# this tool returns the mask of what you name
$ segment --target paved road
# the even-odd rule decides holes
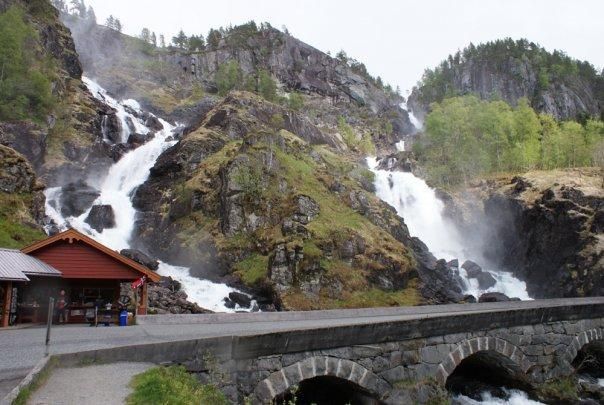
[[[145,324],[128,327],[112,327],[62,326],[53,328],[48,352],[52,354],[65,353],[146,343],[193,339],[207,337],[254,335],[254,334],[364,324],[411,320],[471,313],[494,313],[510,310],[588,304],[604,304],[604,297],[599,298],[542,300],[500,303],[466,304],[432,306],[323,311],[268,313],[242,314],[219,314],[188,316],[165,316],[147,317]],[[5,395],[10,384],[9,380],[16,381],[23,376],[45,355],[46,349],[44,345],[45,329],[33,327],[21,329],[0,330],[0,399]]]

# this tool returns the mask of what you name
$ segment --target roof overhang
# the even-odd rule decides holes
[[[146,276],[149,281],[154,282],[160,281],[160,275],[135,261],[126,257],[89,237],[73,229],[69,229],[67,230],[35,243],[20,250],[26,254],[30,254],[36,251],[59,241],[68,241],[69,243],[73,243],[73,241],[79,241],[88,245],[108,255],[126,265],[132,269]]]

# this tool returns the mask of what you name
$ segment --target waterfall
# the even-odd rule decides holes
[[[405,101],[400,104],[401,108],[408,112],[409,118],[410,121],[415,128],[417,130],[421,130],[423,129],[423,125],[421,121],[416,117],[412,110],[409,109],[406,101]]]
[[[375,158],[367,158],[368,165],[375,175],[376,194],[381,199],[395,208],[397,212],[405,221],[411,234],[420,238],[437,258],[443,258],[447,260],[459,259],[460,263],[467,259],[474,259],[482,262],[465,246],[463,235],[443,215],[444,203],[436,197],[435,191],[428,186],[423,180],[410,173],[377,169],[377,162]],[[497,282],[494,286],[484,291],[480,290],[477,280],[468,278],[464,269],[460,269],[460,273],[465,283],[465,293],[477,296],[485,292],[498,291],[512,297],[517,297],[521,299],[529,299],[525,283],[513,277],[511,273],[489,268],[484,269],[490,272]]]
[[[369,167],[375,176],[376,195],[381,199],[396,209],[398,215],[404,219],[412,236],[417,236],[423,241],[437,258],[443,258],[447,260],[458,259],[460,264],[467,259],[473,259],[480,263],[496,280],[496,284],[492,287],[485,290],[481,290],[475,278],[468,278],[465,270],[460,268],[460,274],[465,284],[465,293],[479,297],[482,293],[495,291],[503,293],[511,297],[517,297],[524,300],[530,299],[527,293],[525,283],[515,278],[511,273],[486,267],[487,263],[464,244],[464,237],[449,220],[443,215],[444,203],[436,197],[435,191],[427,185],[425,181],[408,172],[381,170],[377,168],[378,163],[376,158],[368,157],[367,162]]]
[[[100,182],[100,195],[81,216],[64,218],[61,213],[60,200],[62,187],[53,187],[45,190],[46,200],[46,213],[60,229],[72,227],[111,248],[117,250],[129,248],[137,212],[133,205],[132,200],[137,188],[147,180],[151,169],[162,152],[177,143],[173,136],[181,127],[173,125],[158,117],[164,128],[155,133],[146,143],[123,155],[120,160],[111,166],[104,178]],[[225,307],[223,298],[235,290],[223,284],[214,283],[191,276],[188,268],[161,263],[158,272],[164,276],[170,276],[181,283],[190,300],[207,309],[224,312],[231,312],[235,310]],[[82,77],[83,81],[95,97],[115,109],[121,124],[121,142],[125,143],[132,132],[143,135],[150,134],[150,130],[139,117],[142,112],[139,103],[134,100],[117,101],[96,83],[88,78]],[[115,218],[115,226],[98,232],[85,222],[93,205],[111,205]],[[103,133],[105,142],[110,142]]]

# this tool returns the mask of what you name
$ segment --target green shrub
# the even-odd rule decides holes
[[[234,60],[232,60],[227,63],[221,65],[218,69],[216,73],[215,80],[219,95],[225,96],[230,90],[237,88],[237,85],[241,82],[242,74],[239,64]]]
[[[371,137],[369,134],[363,134],[359,139],[355,133],[353,128],[345,121],[344,117],[339,116],[338,121],[338,129],[347,146],[352,149],[357,149],[366,155],[375,155],[376,149]]]
[[[208,384],[204,385],[200,384],[198,380],[187,372],[183,366],[173,366],[171,367],[159,367],[151,369],[134,377],[131,384],[134,391],[127,399],[127,404],[132,405],[196,405],[200,404],[227,405],[228,403],[224,395],[213,385]]]
[[[38,33],[25,21],[23,9],[13,6],[0,15],[0,120],[17,120],[31,118],[42,122],[55,104],[51,91],[50,68],[49,61],[41,61],[36,59],[35,48]]]
[[[293,92],[289,94],[288,102],[289,108],[290,108],[295,111],[297,111],[301,110],[304,106],[304,100],[302,96],[297,92]]]
[[[260,70],[258,76],[258,93],[264,98],[269,101],[274,102],[277,98],[277,86],[275,82],[272,78],[270,73],[265,70]]]

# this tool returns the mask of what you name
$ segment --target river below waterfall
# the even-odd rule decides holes
[[[177,125],[173,125],[162,119],[157,118],[164,128],[154,133],[146,143],[126,153],[110,167],[106,175],[97,182],[100,194],[82,214],[65,218],[61,213],[61,187],[52,187],[45,190],[46,200],[46,213],[61,230],[71,227],[92,237],[96,240],[113,249],[118,250],[129,248],[137,213],[133,205],[132,200],[137,188],[147,180],[150,170],[163,152],[178,142],[175,137],[181,128]],[[191,276],[188,268],[161,262],[158,271],[160,275],[169,276],[180,282],[189,299],[204,308],[220,312],[232,312],[241,308],[230,309],[225,306],[224,298],[231,292],[237,291],[224,284],[216,283]],[[121,130],[119,143],[125,143],[132,132],[142,135],[152,134],[141,118],[142,114],[139,103],[132,99],[119,101],[109,96],[103,88],[89,78],[83,77],[83,81],[96,98],[115,109],[119,120]],[[115,226],[97,231],[85,221],[94,205],[108,205],[112,207],[115,219]],[[111,143],[104,132],[104,142]]]
[[[519,390],[510,390],[504,389],[509,396],[509,398],[505,399],[494,397],[486,392],[482,394],[482,399],[478,401],[463,395],[458,395],[453,397],[453,404],[466,405],[539,405],[544,403],[529,399],[528,395],[524,392]]]

